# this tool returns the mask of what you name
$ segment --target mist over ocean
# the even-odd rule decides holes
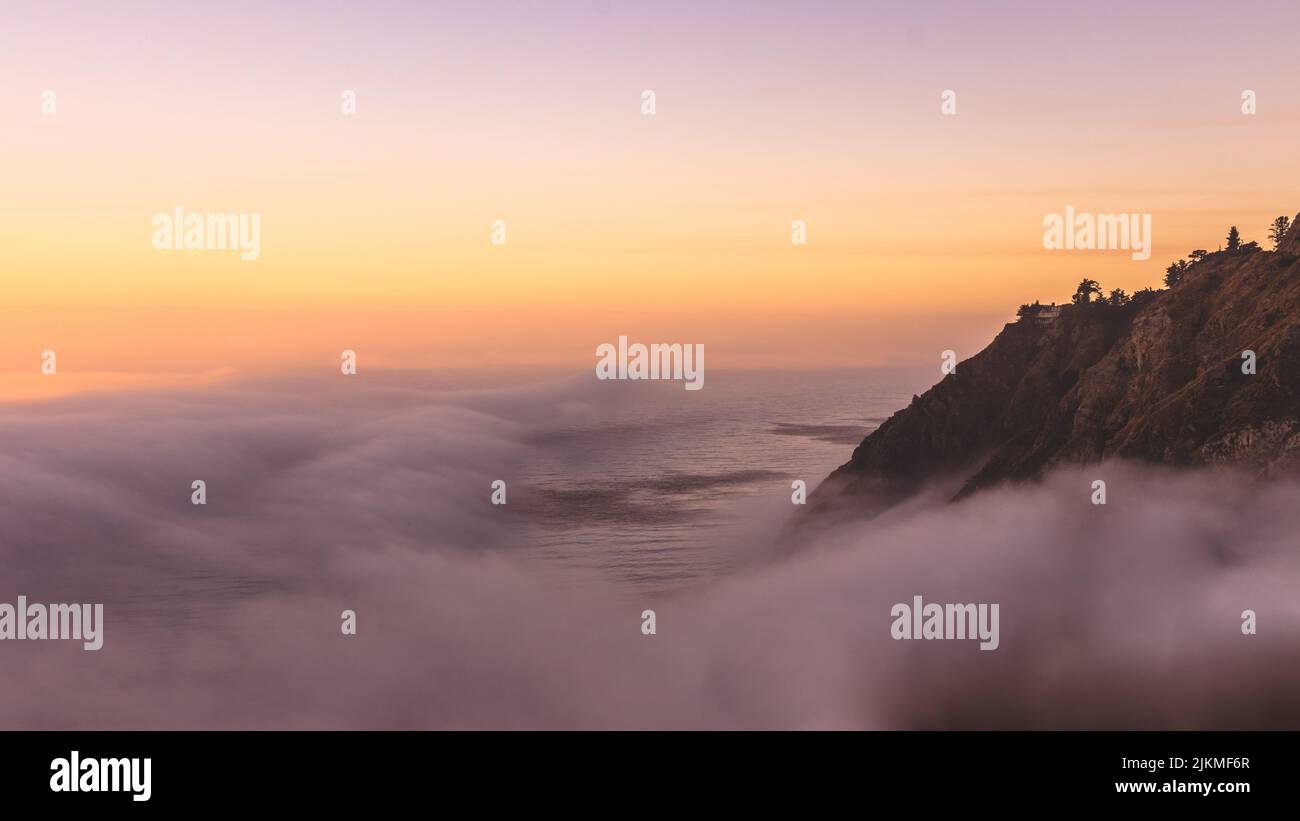
[[[1300,624],[1293,594],[1300,570],[1294,537],[1300,487],[1292,480],[1259,485],[1237,474],[1112,464],[1055,471],[1040,483],[991,489],[957,505],[927,493],[873,520],[834,527],[782,544],[793,479],[815,483],[848,456],[859,437],[928,384],[925,372],[709,373],[706,390],[688,393],[672,382],[610,386],[587,376],[483,387],[454,376],[408,372],[351,380],[266,378],[182,391],[91,394],[5,406],[0,425],[0,600],[103,602],[103,648],[86,653],[77,642],[5,641],[6,674],[0,681],[0,726],[8,728],[781,728],[1294,726],[1299,719],[1300,663],[1289,640]],[[932,601],[998,602],[1003,616],[999,652],[983,653],[973,643],[893,641],[890,607],[918,595]],[[1087,503],[1091,479],[1099,469],[1107,475],[1111,501],[1102,509]],[[1266,629],[1242,642],[1238,614],[1247,607],[1259,611]],[[657,610],[658,634],[642,635],[640,613]],[[191,505],[192,480],[207,481],[207,505]],[[357,635],[339,635],[343,610],[356,612]],[[508,504],[491,505],[491,484],[507,481]]]
[[[864,436],[939,377],[937,369],[882,368],[799,372],[709,371],[705,390],[688,392],[678,383],[597,383],[584,401],[565,404],[563,415],[525,438],[529,457],[521,466],[521,485],[510,499],[531,521],[528,546],[518,551],[554,584],[566,584],[566,568],[580,571],[572,577],[589,586],[590,571],[596,571],[607,589],[583,592],[614,596],[688,589],[727,575],[771,542],[773,530],[753,527],[754,521],[770,522],[792,512],[792,481],[804,480],[810,493],[830,471],[844,462]]]

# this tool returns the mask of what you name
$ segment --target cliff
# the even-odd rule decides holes
[[[814,494],[814,507],[844,503],[867,511],[899,500],[934,478],[947,477],[958,498],[999,482],[1033,479],[1055,464],[1092,462],[1114,457],[1188,466],[1233,463],[1263,474],[1300,467],[1300,227],[1294,222],[1276,251],[1213,253],[1192,265],[1177,285],[1126,305],[1069,305],[1049,324],[1027,320],[1007,325],[984,350],[967,360],[869,435]],[[1243,374],[1243,350],[1256,354],[1256,374]]]

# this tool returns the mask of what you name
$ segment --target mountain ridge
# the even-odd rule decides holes
[[[1035,318],[1036,305],[1018,322],[1008,323],[989,344],[869,434],[813,494],[814,509],[843,503],[869,511],[893,504],[940,476],[954,481],[957,499],[1002,482],[1034,480],[1054,466],[1119,458],[1182,466],[1233,464],[1263,475],[1300,468],[1300,214],[1272,252],[1250,247],[1206,254],[1183,270],[1180,281],[1166,290],[1145,292],[1123,305],[1100,301],[1066,305],[1046,322]],[[1255,354],[1255,373],[1245,373],[1243,352]]]

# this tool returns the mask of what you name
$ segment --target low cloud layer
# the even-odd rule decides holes
[[[756,557],[749,568],[703,590],[675,595],[609,594],[602,578],[558,589],[539,580],[528,562],[528,506],[493,508],[487,500],[491,479],[517,474],[535,438],[572,420],[599,417],[606,396],[581,381],[492,393],[451,393],[415,384],[342,389],[338,381],[248,384],[201,392],[82,397],[8,408],[0,421],[0,599],[105,603],[105,648],[87,653],[75,642],[1,641],[0,726],[7,728],[653,728],[1226,727],[1300,727],[1300,546],[1300,485],[1210,472],[1183,474],[1123,464],[1060,471],[1041,484],[988,491],[957,505],[916,502],[871,521],[825,530],[776,552],[766,543],[790,511],[780,504],[751,512],[750,544],[718,546]],[[892,641],[889,608],[918,594],[933,602],[999,602],[1000,648],[982,653],[974,641]],[[208,506],[190,505],[190,481],[208,482]],[[357,611],[358,636],[339,634],[343,609]],[[1108,481],[1108,505],[1089,503],[1095,477]],[[640,612],[656,609],[658,635],[641,635]],[[1258,636],[1241,635],[1241,611],[1258,613]]]

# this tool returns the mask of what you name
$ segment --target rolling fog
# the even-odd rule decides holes
[[[1300,483],[1115,464],[1057,471],[1040,484],[986,491],[956,505],[926,494],[874,520],[810,530],[782,529],[791,512],[788,489],[746,509],[740,544],[718,546],[750,556],[742,569],[702,590],[609,597],[601,575],[559,588],[539,581],[527,561],[529,523],[523,512],[489,505],[489,484],[528,463],[531,437],[572,417],[600,414],[602,398],[584,379],[496,392],[448,392],[415,384],[340,390],[335,382],[240,382],[208,391],[85,396],[5,407],[0,422],[0,601],[104,602],[104,647],[87,653],[79,642],[1,641],[0,726],[7,728],[596,728],[1300,727]],[[916,595],[933,602],[998,602],[1001,645],[987,653],[971,641],[894,641],[889,608]],[[190,505],[192,479],[208,482],[208,505]],[[357,611],[358,635],[340,635],[340,612]],[[1107,480],[1108,505],[1091,505],[1091,481]],[[657,610],[657,635],[641,635],[641,610]],[[1241,635],[1241,612],[1258,614],[1258,636]]]

